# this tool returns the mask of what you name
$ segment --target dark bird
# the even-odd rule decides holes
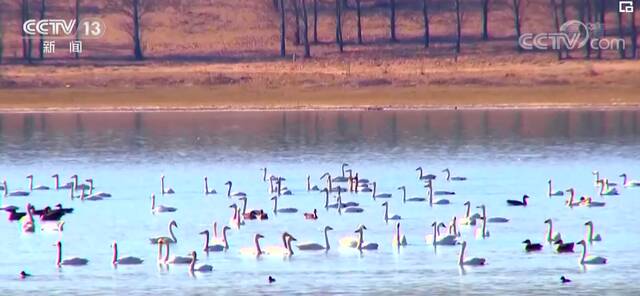
[[[52,210],[45,208],[47,210],[42,214],[40,215],[40,219],[43,221],[57,221],[61,219],[65,214],[65,212],[61,210]]]
[[[41,215],[45,213],[49,210],[52,209],[48,206],[40,210],[36,210],[34,206],[30,206],[31,213],[34,215]]]
[[[527,206],[527,200],[529,197],[528,195],[524,195],[522,199],[522,201],[516,200],[507,200],[507,204],[511,206]]]
[[[521,243],[525,244],[525,251],[530,252],[534,251],[538,251],[542,250],[543,246],[542,244],[537,243],[533,243],[528,239],[524,241]]]
[[[271,276],[269,276],[268,279],[269,284],[276,282],[276,279]]]
[[[15,221],[19,220],[26,215],[26,212],[17,212],[16,209],[10,208],[12,209],[5,209],[6,212],[8,212],[8,220],[11,221]]]
[[[316,220],[318,219],[317,210],[318,209],[314,209],[313,212],[309,213],[304,213],[304,215],[305,219],[310,220]]]
[[[564,243],[561,239],[555,242],[556,246],[556,251],[559,253],[570,253],[575,251],[573,251],[574,247],[574,243],[572,242],[568,243]]]
[[[58,210],[63,211],[65,213],[72,213],[74,209],[72,208],[63,208],[61,204],[59,203],[55,205],[55,209]]]
[[[22,279],[24,279],[31,276],[32,275],[24,271],[22,271],[19,273],[19,277]]]
[[[572,281],[564,276],[561,276],[560,279],[562,284],[569,283]]]

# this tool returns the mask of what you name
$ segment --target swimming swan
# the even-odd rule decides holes
[[[418,168],[414,169],[419,172],[418,175],[418,179],[421,180],[431,180],[436,179],[436,176],[432,174],[423,175],[423,171],[422,167],[418,167]]]
[[[432,206],[435,204],[436,205],[446,205],[450,204],[450,201],[447,199],[438,199],[434,200],[434,194],[432,180],[429,180],[427,185],[424,186],[428,191],[429,205]]]
[[[312,242],[303,242],[299,244],[296,246],[299,250],[304,251],[325,250],[327,251],[331,248],[330,247],[328,236],[328,231],[332,230],[334,229],[329,226],[325,226],[324,230],[325,244],[324,246],[318,243]]]
[[[228,226],[224,226],[222,230],[222,239],[220,244],[209,245],[210,239],[210,234],[208,230],[204,230],[198,234],[205,235],[205,243],[203,249],[203,251],[208,252],[218,252],[225,251],[229,249],[229,247],[227,239],[227,234],[226,234],[229,229],[232,229]]]
[[[279,196],[275,195],[270,199],[274,201],[273,206],[273,212],[276,213],[296,213],[299,211],[295,208],[284,208],[278,209],[277,204],[278,206],[278,197]]]
[[[264,254],[264,253],[260,247],[259,243],[259,239],[264,238],[264,236],[258,233],[254,235],[254,246],[256,247],[247,247],[240,249],[240,253],[243,255],[250,255],[258,257]]]
[[[173,194],[176,192],[171,188],[166,188],[165,190],[165,176],[163,175],[161,175],[161,194]]]
[[[604,257],[596,256],[587,256],[587,248],[586,243],[583,239],[576,244],[582,245],[583,249],[579,263],[583,265],[588,264],[592,265],[601,264],[606,264],[608,260]]]
[[[217,191],[213,188],[209,189],[208,181],[208,177],[206,176],[204,176],[204,194],[207,195],[213,194],[217,194]]]
[[[587,240],[590,244],[591,243],[595,241],[602,241],[602,238],[600,234],[596,234],[594,233],[594,229],[593,222],[592,221],[588,221],[583,225],[587,226],[587,234],[586,232]]]
[[[458,265],[463,266],[463,265],[474,266],[482,266],[486,264],[486,259],[484,258],[479,258],[475,257],[470,259],[464,260],[464,256],[467,244],[464,240],[461,245],[461,250],[459,256]]]
[[[376,250],[378,249],[378,245],[377,243],[365,242],[364,239],[364,230],[368,230],[367,229],[364,225],[362,225],[354,232],[359,234],[359,237],[357,247],[358,250]]]
[[[156,205],[155,201],[156,199],[155,194],[152,194],[151,198],[152,200],[151,211],[154,213],[173,212],[177,211],[177,208],[163,205]]]
[[[528,205],[527,203],[527,199],[531,198],[529,196],[525,194],[522,198],[522,201],[516,200],[507,200],[507,205],[512,206],[522,206],[526,207]]]
[[[232,186],[233,185],[232,181],[228,181],[224,184],[227,186],[228,186],[227,193],[227,197],[237,197],[246,196],[247,194],[243,192],[231,192]]]
[[[150,238],[149,239],[150,243],[153,244],[158,244],[159,240],[164,240],[164,243],[170,244],[173,243],[177,243],[177,239],[173,232],[173,227],[178,227],[178,226],[175,220],[171,220],[168,225],[168,229],[170,237],[165,236],[161,236]]]
[[[47,186],[42,185],[34,186],[33,183],[33,175],[29,175],[26,177],[29,181],[29,189],[30,191],[37,190],[48,190],[51,189]]]
[[[491,223],[505,223],[510,221],[509,219],[502,217],[496,217],[488,218],[487,220],[486,210],[486,209],[485,205],[481,205],[476,208],[478,208],[482,209],[482,218],[485,219],[486,219],[486,222]]]
[[[91,178],[84,180],[89,183],[89,197],[94,196],[102,198],[107,198],[113,196],[109,193],[105,192],[99,192],[93,193],[94,186],[94,182],[92,178]]]
[[[77,257],[68,257],[64,259],[61,258],[62,254],[62,245],[60,241],[56,242],[57,250],[56,265],[59,267],[63,265],[70,266],[81,266],[86,265],[89,261],[88,259]]]
[[[617,188],[613,187],[609,188],[608,178],[607,180],[606,178],[600,181],[601,186],[599,194],[602,196],[612,196],[619,195]]]
[[[431,226],[433,227],[433,234],[426,235],[425,238],[426,243],[429,244],[436,246],[437,245],[454,245],[457,243],[456,236],[454,235],[445,235],[441,236],[439,232],[439,227],[444,225],[442,224],[438,224],[437,222],[433,222]]]
[[[7,196],[29,196],[30,194],[30,192],[18,190],[16,191],[9,192],[8,189],[6,180],[3,180],[4,194],[5,198]]]
[[[117,265],[135,265],[142,264],[143,260],[137,257],[129,256],[122,257],[118,257],[118,253],[117,242],[116,244],[115,240],[111,246],[113,250],[112,264]]]
[[[442,171],[447,173],[446,181],[464,181],[468,179],[465,177],[456,176],[452,177],[451,174],[450,170],[447,168]]]
[[[395,246],[406,246],[408,243],[405,235],[401,234],[400,229],[400,224],[398,221],[396,224],[396,227],[392,241],[392,245]]]
[[[405,186],[401,186],[396,189],[401,190],[402,190],[403,194],[403,203],[406,203],[407,201],[412,202],[422,202],[426,201],[426,198],[419,197],[415,197],[407,198],[406,195],[406,188]]]
[[[388,208],[389,210],[388,202],[385,201],[385,202],[381,205],[385,207],[384,218],[385,222],[388,222],[388,220],[401,220],[401,216],[395,214],[391,216],[389,216],[389,213]]]
[[[194,259],[190,256],[179,256],[173,255],[175,256],[170,256],[170,243],[167,243],[163,238],[164,245],[166,245],[166,252],[164,260],[164,264],[189,264]]]
[[[481,214],[475,213],[472,215],[470,215],[470,211],[471,207],[470,205],[470,201],[466,201],[464,204],[466,207],[465,217],[460,218],[460,224],[463,225],[468,225],[472,226],[476,225],[476,220],[480,218],[481,218]]]
[[[392,196],[392,194],[388,193],[380,193],[376,194],[376,190],[377,184],[374,180],[374,182],[372,182],[373,187],[372,196],[374,199],[377,198],[391,198]]]
[[[625,172],[622,174],[618,176],[623,178],[623,186],[626,187],[640,187],[640,181],[634,180],[630,180]]]
[[[564,194],[563,190],[553,191],[552,186],[552,180],[548,180],[548,196],[563,196]]]
[[[553,224],[551,219],[548,219],[543,222],[546,224],[548,224],[548,229],[546,237],[546,241],[550,243],[552,243],[561,240],[561,234],[557,232],[555,234],[553,231]]]
[[[189,267],[189,272],[192,274],[196,272],[204,273],[206,272],[210,272],[214,269],[211,265],[207,264],[199,264],[197,265],[195,264],[197,260],[197,255],[196,251],[192,251],[191,254],[191,261]]]

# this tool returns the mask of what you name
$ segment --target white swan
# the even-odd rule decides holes
[[[605,181],[603,178],[600,178],[600,175],[598,171],[594,171],[591,173],[595,176],[595,180],[594,184],[597,188],[600,184],[600,182]],[[607,187],[608,186],[617,186],[618,184],[613,182],[609,182],[609,180],[606,180]]]
[[[593,202],[592,197],[587,197],[583,196],[580,200],[580,206],[589,207],[603,207],[607,204],[604,202],[600,202],[594,201]]]
[[[118,253],[117,242],[116,244],[115,240],[111,246],[113,250],[112,264],[117,265],[135,265],[142,264],[144,260],[141,259],[137,257],[129,256],[122,257],[118,257]]]
[[[460,218],[460,224],[463,225],[468,225],[475,226],[476,224],[476,220],[480,218],[481,218],[481,214],[475,213],[472,215],[470,215],[470,211],[471,207],[470,205],[470,201],[467,201],[463,204],[467,207],[466,208],[465,216]]]
[[[580,260],[580,264],[585,265],[585,264],[594,265],[606,264],[608,260],[604,257],[596,256],[587,256],[587,248],[586,243],[583,239],[576,244],[582,245],[583,249]]]
[[[239,252],[243,255],[250,255],[258,257],[264,254],[264,253],[260,247],[259,240],[259,239],[264,238],[264,236],[258,233],[254,235],[254,247],[249,247],[241,248]]]
[[[423,186],[428,189],[428,195],[429,205],[432,206],[435,204],[438,205],[446,205],[450,204],[450,201],[447,199],[438,199],[434,200],[434,194],[432,180],[428,180],[428,181],[427,185]]]
[[[372,196],[374,199],[377,198],[391,198],[392,196],[392,194],[388,193],[380,193],[376,194],[376,190],[377,184],[374,180],[374,182],[372,182],[373,187]]]
[[[293,241],[297,241],[297,239],[287,232],[284,232],[282,236],[283,245],[282,247],[278,246],[270,246],[266,247],[264,253],[271,256],[289,256],[289,257],[294,255],[291,242]]]
[[[479,237],[481,237],[483,239],[490,237],[490,234],[488,230],[487,229],[487,221],[486,216],[482,216],[484,217],[480,218],[482,221],[482,227],[479,229],[477,230],[480,230],[480,234],[476,232],[476,236]]]
[[[320,180],[324,180],[322,179],[327,178],[327,187],[330,192],[345,192],[348,190],[345,188],[341,188],[340,186],[334,187],[332,187],[332,181],[330,173],[326,172],[320,178]]]
[[[546,241],[550,243],[554,243],[560,240],[562,240],[561,234],[557,232],[555,234],[553,231],[553,224],[551,219],[548,219],[543,222],[546,224],[548,224],[548,229],[546,237]]]
[[[179,256],[173,255],[175,256],[170,256],[170,243],[167,243],[163,238],[163,244],[166,245],[166,252],[164,260],[164,264],[189,264],[194,259],[190,256]]]
[[[447,235],[441,236],[439,230],[440,226],[444,226],[444,224],[438,224],[437,222],[433,222],[431,226],[433,227],[433,234],[430,234],[425,236],[425,240],[427,244],[436,245],[454,245],[458,242],[455,235]]]
[[[572,188],[570,188],[565,191],[568,192],[570,194],[568,199],[565,202],[566,205],[571,208],[571,207],[575,206],[579,206],[582,204],[578,201],[579,202],[574,201],[575,199],[575,190]]]
[[[237,205],[235,203],[231,205],[228,207],[233,209],[233,214],[229,221],[229,225],[235,228],[236,229],[240,229],[240,225],[245,225],[245,221],[242,218],[241,209],[238,209]]]
[[[176,192],[171,188],[166,188],[165,190],[165,176],[163,175],[161,175],[161,192],[163,195],[166,194],[173,194]]]
[[[206,176],[204,176],[204,194],[207,195],[213,194],[217,194],[217,191],[213,188],[209,189],[208,181],[208,177]]]
[[[328,231],[332,230],[334,229],[329,226],[325,226],[324,230],[325,244],[324,246],[318,243],[312,242],[303,242],[296,245],[297,248],[302,251],[307,251],[324,250],[329,251],[330,247],[328,236]]]
[[[563,196],[564,194],[563,190],[553,191],[552,186],[552,179],[548,180],[548,196]]]
[[[173,231],[173,227],[178,227],[178,226],[175,220],[171,220],[168,225],[168,229],[170,237],[165,236],[161,236],[149,238],[150,243],[153,244],[158,244],[159,240],[164,240],[164,243],[168,243],[169,244],[173,243],[177,243],[177,239]]]
[[[462,241],[460,254],[459,255],[458,265],[463,266],[463,265],[474,266],[482,266],[486,264],[486,259],[484,258],[479,258],[475,257],[470,259],[465,260],[464,257],[466,249],[467,243],[466,241]]]
[[[30,192],[20,190],[9,192],[8,189],[6,180],[3,180],[4,192],[4,196],[29,196],[30,194]]]
[[[486,210],[486,209],[485,205],[481,205],[476,208],[478,208],[482,209],[482,218],[486,220],[486,222],[491,223],[506,223],[510,221],[508,218],[500,217],[492,217],[487,219]]]
[[[407,201],[412,202],[422,202],[426,201],[426,198],[419,197],[415,197],[407,198],[406,195],[406,188],[405,186],[401,186],[396,189],[401,190],[402,190],[403,194],[403,203],[406,203]]]
[[[55,181],[54,185],[55,185],[54,189],[56,190],[63,189],[68,189],[72,188],[73,184],[73,182],[69,182],[62,185],[60,185],[59,180],[59,175],[57,174],[55,174],[51,176]]]
[[[87,179],[86,178],[85,182],[89,183],[89,196],[95,196],[105,198],[106,198],[113,196],[109,193],[105,192],[99,192],[93,193],[94,185],[94,180],[91,178]]]
[[[310,179],[311,178],[310,175],[307,175],[306,181],[306,185],[307,191],[319,191],[319,189],[317,185],[313,185],[312,187]]]
[[[468,179],[465,177],[456,176],[452,177],[451,174],[450,170],[447,168],[446,168],[441,172],[445,172],[447,174],[446,181],[464,181]]]
[[[213,269],[212,265],[207,264],[201,264],[197,265],[195,264],[197,260],[197,255],[196,251],[192,251],[191,254],[191,261],[189,266],[189,270],[192,275],[195,272],[202,272],[200,273],[211,272]]]
[[[31,174],[26,177],[29,181],[29,189],[30,191],[37,190],[48,190],[51,189],[47,186],[42,185],[34,186],[33,183],[33,174],[32,176]]]
[[[419,167],[415,170],[419,172],[418,177],[419,180],[431,180],[436,179],[436,176],[432,174],[423,175],[423,168],[421,167]]]
[[[601,186],[599,194],[602,196],[612,196],[619,195],[617,188],[613,187],[609,188],[609,186],[608,179],[605,178],[600,181]]]
[[[151,211],[154,213],[173,212],[177,211],[177,208],[163,205],[156,205],[155,201],[156,199],[155,194],[152,194],[151,198],[152,200]]]
[[[98,196],[94,195],[90,195],[85,193],[85,187],[83,186],[81,186],[81,192],[80,197],[81,201],[98,201],[103,200],[103,197]],[[75,189],[71,188],[71,195],[73,198],[73,194],[74,190]]]
[[[640,187],[640,181],[634,180],[630,180],[625,172],[622,174],[618,176],[623,178],[623,186],[626,187]]]
[[[602,241],[602,238],[600,234],[596,234],[594,233],[594,229],[593,222],[592,221],[588,221],[583,225],[587,226],[587,234],[586,232],[587,240],[590,244],[591,243],[595,241]]]
[[[209,245],[210,239],[210,234],[208,230],[205,230],[199,233],[202,235],[205,235],[205,243],[203,249],[203,251],[208,252],[218,252],[225,251],[229,249],[229,247],[227,239],[227,231],[232,228],[228,226],[224,226],[222,230],[222,239],[220,244]]]
[[[228,181],[224,184],[227,186],[228,186],[227,193],[227,197],[237,197],[246,196],[247,194],[243,192],[231,192],[232,186],[233,185],[232,181]]]
[[[407,244],[407,240],[405,235],[401,234],[400,229],[400,224],[398,221],[396,224],[396,228],[392,241],[392,245],[395,246],[406,246]]]
[[[275,195],[270,199],[274,201],[273,212],[276,213],[296,213],[299,211],[295,208],[284,208],[278,209],[277,205],[278,203],[278,197],[279,196]]]
[[[65,222],[61,220],[60,221],[50,222],[45,222],[41,223],[41,231],[46,232],[61,232],[64,230],[64,226]]]
[[[389,207],[388,202],[385,201],[385,202],[381,205],[385,207],[384,218],[385,222],[388,222],[388,220],[400,220],[402,219],[401,216],[395,214],[391,216],[389,216],[389,210],[388,212]]]
[[[342,163],[341,167],[341,171],[342,175],[333,178],[332,181],[337,183],[342,182],[347,182],[348,180],[348,179],[345,175],[345,167],[349,166],[349,164],[347,163]]]
[[[377,243],[365,242],[364,239],[364,230],[368,230],[367,229],[364,225],[362,225],[354,232],[359,234],[359,236],[358,243],[356,248],[359,250],[376,250],[378,249],[378,245]]]
[[[344,211],[346,213],[360,213],[364,212],[364,209],[356,206],[351,206],[347,207],[347,204],[342,203],[342,199],[340,195],[338,195],[337,200],[338,209],[338,213],[342,214],[342,210],[343,206],[345,208]],[[355,204],[349,204],[352,205],[357,205],[357,203],[353,203]]]
[[[455,216],[453,216],[449,226],[449,234],[454,235],[457,237],[460,237],[461,235],[459,231],[458,232],[457,221],[457,217]]]
[[[62,245],[60,241],[58,241],[56,245],[57,246],[57,250],[56,265],[59,266],[65,265],[68,266],[81,266],[86,265],[89,261],[88,259],[77,257],[68,257],[64,259],[62,259]]]

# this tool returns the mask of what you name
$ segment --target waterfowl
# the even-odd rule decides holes
[[[310,179],[311,178],[310,175],[307,175],[306,181],[306,185],[307,191],[318,191],[320,190],[317,185],[313,185],[312,187]]]
[[[445,168],[442,172],[446,172],[447,175],[446,180],[447,181],[464,181],[468,179],[466,177],[456,176],[452,177],[449,168]]]
[[[268,283],[270,284],[276,282],[276,279],[271,276],[269,276],[268,279]]]
[[[113,251],[112,264],[117,265],[135,265],[142,264],[143,260],[137,257],[129,256],[122,257],[118,257],[118,252],[117,243],[114,241],[111,247],[112,247]]]
[[[580,206],[591,207],[603,207],[607,204],[605,202],[601,202],[593,201],[591,197],[586,197],[582,196],[580,200]]]
[[[24,271],[21,271],[19,274],[19,278],[22,279],[24,279],[28,277],[31,277],[32,275]]]
[[[459,256],[458,265],[463,266],[463,265],[474,266],[482,266],[486,264],[486,259],[484,258],[479,258],[475,257],[470,259],[465,260],[464,257],[466,249],[467,244],[466,241],[462,241],[461,246],[461,250]]]
[[[169,237],[165,236],[161,236],[149,238],[150,243],[153,244],[157,244],[161,239],[165,244],[177,243],[177,239],[173,231],[173,227],[178,227],[178,226],[175,220],[171,220],[168,225],[168,227]]]
[[[332,187],[332,181],[330,173],[326,172],[320,178],[320,180],[324,180],[322,179],[327,178],[327,187],[330,192],[345,192],[347,191],[346,188],[341,188],[340,186],[334,187]]]
[[[405,186],[401,186],[396,189],[403,191],[403,203],[406,203],[407,201],[412,202],[422,202],[426,201],[426,198],[419,197],[415,197],[407,198],[406,195],[406,188]]]
[[[510,206],[522,206],[526,207],[527,205],[527,199],[530,198],[527,194],[523,195],[522,201],[516,200],[507,200],[507,204]]]
[[[425,240],[427,244],[436,245],[454,245],[458,242],[455,235],[440,235],[440,234],[439,230],[440,226],[445,226],[442,224],[438,224],[437,222],[433,222],[431,226],[433,227],[433,234],[430,234],[425,236]]]
[[[450,236],[451,235],[455,235],[456,237],[460,237],[461,235],[462,234],[458,231],[457,222],[457,217],[455,216],[453,216],[449,226],[448,228]]]
[[[59,266],[65,265],[66,266],[81,266],[86,265],[89,261],[88,259],[77,257],[68,257],[64,259],[60,258],[62,257],[62,245],[60,241],[59,240],[56,244],[57,250],[56,265]]]
[[[590,243],[594,242],[595,241],[602,241],[602,238],[600,234],[595,234],[594,231],[593,221],[588,221],[583,225],[587,226],[587,231],[586,236],[587,236],[586,240]]]
[[[318,243],[312,242],[306,242],[298,243],[296,247],[300,250],[312,251],[313,250],[325,250],[329,251],[330,247],[328,236],[328,231],[332,230],[334,229],[329,226],[325,226],[324,230],[325,244],[324,246]]]
[[[377,198],[391,198],[392,196],[392,194],[388,193],[380,193],[376,194],[376,190],[377,184],[374,180],[374,182],[372,182],[373,187],[372,196],[374,199]]]
[[[30,194],[30,192],[18,190],[16,191],[9,192],[6,180],[3,180],[4,192],[4,196],[29,196]]]
[[[22,223],[22,231],[26,233],[31,233],[35,232],[35,228],[34,221],[32,215],[32,214],[29,209],[31,208],[31,204],[27,204],[27,209],[26,218]]]
[[[230,219],[228,224],[232,226],[236,229],[240,229],[240,226],[245,224],[244,220],[241,219],[242,214],[240,208],[239,210],[237,206],[235,203],[231,205],[230,204],[229,208],[232,208],[233,214]]]
[[[570,283],[572,281],[564,276],[561,276],[560,279],[562,284]]]
[[[161,192],[163,195],[166,194],[173,194],[176,192],[171,188],[170,187],[165,189],[165,176],[163,175],[161,175]]]
[[[340,195],[339,194],[337,198],[338,212],[341,213],[342,213],[342,208],[346,208],[344,210],[345,213],[360,213],[364,212],[364,209],[361,208],[356,206],[352,206],[346,207],[347,205],[343,203],[342,204],[342,199]],[[357,205],[357,203],[354,204]]]
[[[210,234],[208,230],[205,230],[199,233],[202,235],[205,235],[205,243],[203,249],[203,251],[208,252],[218,252],[225,251],[229,249],[229,247],[227,239],[227,234],[226,234],[229,229],[232,229],[228,226],[224,226],[222,230],[222,235],[221,244],[219,244],[209,245],[210,239]]]
[[[481,205],[476,208],[478,208],[482,209],[482,215],[481,217],[487,221],[485,222],[492,223],[506,223],[510,221],[509,219],[502,217],[495,217],[487,218],[485,205]]]
[[[583,248],[581,256],[579,263],[583,265],[588,264],[592,265],[601,264],[606,264],[608,260],[604,257],[596,256],[587,256],[587,248],[586,244],[584,240],[582,240],[577,243],[578,244],[583,246]]]
[[[192,274],[196,272],[202,272],[200,273],[211,272],[213,269],[212,265],[207,264],[201,264],[197,265],[195,264],[197,260],[197,255],[196,251],[192,251],[191,254],[191,261],[189,267],[189,272]]]
[[[263,210],[254,210],[252,209],[247,212],[247,208],[248,198],[245,196],[241,196],[237,199],[240,200],[244,203],[243,204],[241,213],[243,218],[246,220],[253,220],[258,219],[262,212],[264,214]]]
[[[640,187],[640,181],[632,180],[629,179],[626,173],[624,173],[618,176],[623,178],[623,186],[626,187]]]
[[[163,205],[156,205],[155,201],[156,199],[155,194],[152,194],[151,198],[152,200],[151,211],[154,213],[173,212],[177,211],[177,208]]]
[[[476,229],[480,231],[479,234],[476,230],[476,236],[484,239],[490,237],[490,233],[487,229],[487,218],[488,217],[484,216],[480,218],[482,221],[482,226],[480,229]]]
[[[68,182],[62,185],[60,185],[59,180],[59,175],[57,174],[55,174],[51,176],[55,181],[54,186],[55,184],[55,190],[64,189],[71,189],[73,185],[73,182]]]
[[[548,224],[548,229],[546,237],[546,241],[550,243],[556,242],[560,240],[561,240],[561,234],[557,232],[555,234],[553,231],[553,223],[551,219],[548,219],[543,222],[546,224]]]
[[[17,212],[16,209],[12,208],[5,209],[5,210],[8,214],[8,220],[11,221],[17,221],[26,216],[27,214],[27,212]]]
[[[607,179],[606,178],[600,181],[601,186],[599,194],[602,196],[612,196],[619,195],[617,188],[613,187],[609,188],[609,184]]]
[[[337,183],[342,182],[347,182],[348,178],[345,175],[345,167],[349,166],[349,164],[347,163],[342,163],[341,167],[341,171],[342,175],[333,178],[332,181]]]
[[[557,252],[560,253],[570,253],[574,252],[574,244],[573,242],[565,243],[564,242],[562,239],[560,239],[555,242],[554,241],[556,253]]]
[[[318,209],[314,209],[313,212],[308,213],[310,212],[304,213],[304,215],[305,219],[310,220],[316,220],[318,219],[317,210]]]
[[[548,180],[548,196],[563,196],[564,194],[563,190],[553,191],[552,186],[552,180]]]
[[[418,167],[418,168],[414,169],[419,172],[418,177],[419,180],[432,180],[436,179],[436,176],[432,174],[423,175],[423,171],[422,167]]]
[[[107,198],[113,196],[109,193],[105,192],[99,192],[93,193],[94,186],[94,182],[92,178],[89,178],[85,180],[89,185],[88,184],[89,189],[89,193],[88,195],[89,197],[94,196],[103,198]]]
[[[293,241],[297,241],[297,239],[291,235],[285,231],[285,235],[283,235],[284,248],[272,248],[264,252],[270,255],[289,256],[289,257],[294,255],[291,242]]]
[[[170,243],[167,243],[164,238],[163,241],[165,246],[166,244],[166,252],[164,260],[164,264],[189,264],[194,259],[190,256],[179,256],[173,255],[175,256],[170,256]]]
[[[295,208],[284,208],[278,209],[277,205],[278,203],[278,197],[279,196],[275,195],[270,199],[274,201],[273,212],[276,213],[296,213],[299,211]]]
[[[392,245],[397,246],[406,246],[407,244],[407,240],[405,235],[401,235],[400,228],[400,224],[398,221],[396,224],[396,227],[392,241]]]
[[[525,251],[528,252],[539,251],[543,249],[543,245],[538,243],[533,243],[529,240],[531,239],[527,239],[521,243],[525,244]]]
[[[237,197],[246,196],[246,193],[242,192],[231,192],[232,186],[233,185],[232,181],[228,181],[224,184],[228,187],[227,192],[227,197]]]
[[[365,242],[364,239],[364,230],[368,230],[367,229],[364,225],[362,225],[354,232],[359,234],[359,236],[358,243],[356,248],[359,250],[376,250],[378,249],[378,245],[377,243]]]
[[[565,201],[565,204],[570,207],[577,206],[581,205],[579,201],[577,202],[574,201],[575,197],[575,190],[572,188],[570,188],[565,191],[569,193],[570,193],[569,199]]]
[[[475,213],[472,215],[470,215],[470,211],[471,207],[470,205],[470,201],[466,201],[464,204],[466,207],[465,217],[460,218],[460,224],[463,225],[469,225],[473,226],[476,225],[476,220],[482,217],[479,215],[481,214]]]
[[[34,186],[33,183],[33,175],[29,175],[26,177],[29,181],[29,189],[30,191],[37,190],[47,190],[51,189],[47,186],[41,185]]]
[[[58,210],[52,210],[48,207],[46,207],[43,212],[40,216],[40,220],[43,221],[57,221],[61,219],[66,213],[64,211]]]
[[[260,256],[265,253],[261,250],[259,243],[259,239],[264,238],[264,236],[258,233],[254,235],[254,247],[247,247],[240,249],[240,253],[244,255],[250,255],[259,257]]]
[[[213,188],[209,189],[208,181],[208,177],[206,176],[204,176],[204,194],[207,195],[213,194],[217,194],[217,191]]]
[[[397,215],[394,214],[394,215],[389,216],[388,210],[389,208],[388,202],[384,201],[386,202],[382,203],[382,206],[385,207],[384,218],[385,222],[388,222],[388,220],[401,220],[401,216]]]
[[[447,199],[433,199],[434,193],[432,180],[428,180],[427,185],[425,185],[425,189],[426,187],[428,191],[429,204],[430,206],[437,205],[447,205],[451,202]]]
[[[603,178],[600,178],[600,175],[598,171],[594,171],[591,173],[595,176],[595,180],[594,184],[595,186],[599,186],[600,184],[600,182],[605,181]],[[617,186],[618,184],[613,182],[609,182],[609,180],[606,180],[607,187],[608,186]]]
[[[54,206],[56,210],[59,210],[64,212],[68,214],[68,213],[72,213],[74,209],[72,208],[63,208],[63,206],[59,203]]]
[[[85,189],[86,190],[90,189],[88,185],[83,183],[81,185],[78,180],[79,178],[77,174],[75,174],[70,177],[72,180],[72,188],[74,188],[77,190]]]
[[[64,226],[65,222],[63,221],[55,221],[57,222],[52,222],[42,223],[41,226],[41,231],[46,232],[61,232],[64,230]]]

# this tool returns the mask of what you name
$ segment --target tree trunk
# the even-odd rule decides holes
[[[632,13],[629,13],[630,21],[630,31],[631,37],[630,35],[631,47],[631,58],[633,59],[637,59],[638,55],[637,44],[637,31],[635,19],[635,10],[639,8],[638,6],[639,2],[638,0],[634,0],[634,5],[635,9]]]
[[[295,39],[295,45],[299,45],[301,44],[300,17],[300,11],[298,3],[298,0],[293,0],[293,4],[295,17],[295,36],[294,41]]]
[[[562,24],[564,24],[567,22],[566,11],[566,0],[560,0],[560,19]],[[561,46],[565,54],[565,58],[570,58],[570,56],[569,49]]]
[[[424,48],[428,48],[430,44],[430,33],[429,26],[428,5],[428,0],[423,0],[423,5],[422,9],[424,25]]]
[[[606,12],[606,5],[605,1],[607,0],[600,0],[599,3],[599,20],[602,31],[602,37],[606,37],[607,33],[606,32],[605,20]]]
[[[286,55],[286,19],[285,21],[286,14],[285,16],[284,0],[279,0],[280,16],[280,53],[281,57],[285,57]]]
[[[396,34],[396,1],[394,0],[390,0],[390,12],[389,10],[390,16],[390,40],[391,42],[395,42],[397,41]]]
[[[516,44],[518,52],[522,52],[522,48],[520,46],[519,41],[521,34],[521,29],[520,10],[521,0],[512,0],[514,19],[514,27],[516,35]]]
[[[461,51],[461,19],[460,4],[460,0],[454,0],[456,15],[456,40],[455,51],[456,55],[460,53]]]
[[[136,60],[143,60],[144,58],[142,49],[141,45],[140,26],[140,0],[133,0],[133,11],[132,15],[133,21],[133,32],[134,52],[134,56]]]
[[[362,32],[361,19],[361,0],[356,0],[357,20],[357,38],[358,44],[363,44]]]
[[[4,11],[0,10],[0,64],[2,64],[4,48],[3,37],[4,37],[3,32],[4,34],[3,20],[2,16]]]
[[[580,3],[580,16],[581,14],[580,20],[585,24],[590,24],[592,23],[591,16],[591,12],[590,1],[592,0],[581,0]],[[591,55],[591,36],[590,32],[585,32],[586,36],[588,36],[587,39],[587,43],[584,47],[584,54],[585,59],[590,59]]]
[[[40,52],[39,58],[40,60],[44,60],[44,37],[41,33],[39,36],[40,37],[39,48],[39,54]],[[44,20],[45,19],[46,7],[46,0],[41,0],[40,15],[40,20]]]
[[[342,10],[342,0],[335,0],[336,6],[336,42],[338,46],[341,53],[344,51],[343,45],[342,34],[342,22],[341,18]]]
[[[314,0],[313,5],[313,13],[314,17],[313,30],[313,40],[316,45],[318,42],[318,33],[317,29],[318,21],[318,0]]]
[[[619,37],[620,39],[624,39],[625,37],[623,23],[622,14],[623,13],[619,12],[617,14],[617,18]],[[620,59],[625,59],[626,57],[625,48],[622,46],[618,49],[619,53]]]
[[[550,7],[552,11],[552,15],[554,20],[554,24],[555,32],[559,33],[560,24],[559,23],[559,18],[558,9],[557,5],[556,0],[550,0]],[[557,47],[558,60],[562,60],[562,53],[561,44],[557,44],[558,48]]]
[[[481,14],[482,22],[482,37],[481,35],[482,40],[486,40],[485,41],[489,39],[488,32],[488,18],[489,4],[489,0],[482,0],[482,10]]]
[[[23,57],[30,65],[32,62],[32,35],[27,35],[22,28],[22,24],[21,24],[20,30],[22,31],[23,39],[22,43],[23,45]],[[22,7],[21,11],[23,23],[30,19],[30,15],[29,0],[22,0]]]
[[[81,4],[80,3],[81,0],[76,0],[75,5],[75,15],[76,21],[75,28],[76,32],[75,41],[78,42],[80,41],[79,31],[80,13]],[[80,55],[79,51],[74,53],[75,59],[79,59]]]
[[[303,40],[305,51],[305,58],[310,58],[311,56],[309,41],[308,34],[308,18],[306,4],[306,0],[302,0],[302,11],[303,31]]]

